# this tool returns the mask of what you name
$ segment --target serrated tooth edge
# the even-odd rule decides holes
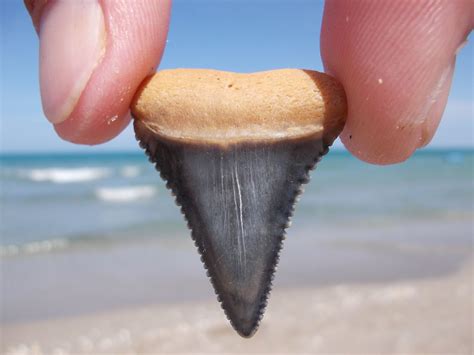
[[[280,255],[286,235],[286,230],[291,224],[291,219],[293,216],[295,205],[304,189],[303,185],[310,181],[310,171],[314,170],[316,164],[320,161],[322,157],[328,153],[330,145],[325,143],[321,152],[317,154],[311,163],[305,166],[305,173],[299,180],[300,185],[294,189],[288,202],[288,210],[284,213],[286,221],[280,225],[281,230],[281,234],[275,237],[280,239],[273,264],[270,268],[266,285],[265,290],[262,295],[256,317],[253,324],[252,331],[247,337],[251,337],[258,329],[268,303],[269,298],[272,288],[276,270],[280,257]],[[213,287],[217,299],[226,316],[232,327],[240,333],[239,329],[235,325],[227,313],[225,307],[217,290],[212,273],[207,267],[204,261],[203,253],[194,232],[186,215],[181,199],[183,198],[179,192],[176,185],[169,179],[167,179],[161,171],[155,156],[157,152],[151,151],[149,143],[143,140],[135,133],[135,137],[140,147],[144,149],[149,161],[154,164],[155,168],[159,173],[161,178],[165,181],[167,187],[175,198],[176,205],[180,207],[181,212],[191,233],[192,239],[200,255],[201,261]]]

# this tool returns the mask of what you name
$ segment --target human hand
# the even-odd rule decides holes
[[[428,143],[436,130],[446,104],[454,67],[455,55],[474,25],[473,3],[469,0],[368,1],[333,0],[326,3],[321,36],[321,49],[325,70],[342,81],[348,98],[349,116],[341,138],[346,147],[360,159],[379,164],[393,163],[405,160],[419,147]],[[111,139],[120,133],[130,120],[128,109],[135,91],[141,82],[158,64],[164,48],[169,18],[170,0],[150,1],[102,0],[99,6],[98,1],[24,0],[40,36],[40,83],[44,112],[61,137],[74,143],[97,144]]]

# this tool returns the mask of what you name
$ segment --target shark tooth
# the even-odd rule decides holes
[[[241,336],[250,337],[255,333],[265,309],[286,229],[302,184],[309,180],[309,173],[343,128],[347,108],[343,89],[335,80],[324,74],[308,70],[286,69],[250,74],[240,74],[210,70],[177,69],[161,71],[146,81],[137,95],[132,107],[136,137],[176,198],[186,219],[199,253],[223,308],[233,327]]]

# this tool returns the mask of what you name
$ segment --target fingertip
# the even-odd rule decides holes
[[[73,113],[69,119],[61,123],[54,124],[54,128],[59,137],[71,143],[85,145],[96,145],[104,143],[111,140],[117,136],[127,127],[130,122],[131,118],[130,112],[128,111],[125,113],[109,116],[104,116],[104,120],[95,120],[91,121],[91,124],[81,125],[82,117]]]
[[[418,148],[428,143],[434,135],[446,104],[452,77],[456,51],[468,33],[469,20],[460,7],[446,2],[418,1],[409,7],[403,2],[356,2],[344,0],[334,0],[326,3],[321,38],[321,49],[325,69],[341,81],[346,91],[348,102],[348,118],[340,140],[356,156],[365,161],[377,164],[389,164],[404,161]]]
[[[66,8],[66,15],[75,11],[69,11],[71,6],[81,6],[81,1],[63,3],[59,0],[52,4],[52,11],[58,11],[57,16],[44,16],[41,21],[49,21],[52,17],[50,37],[47,32],[39,34],[45,49],[41,58],[43,64],[41,68],[41,87],[44,110],[60,137],[71,142],[81,144],[98,144],[110,140],[121,132],[130,121],[129,106],[136,90],[145,77],[155,70],[161,59],[165,44],[169,21],[170,1],[148,2],[150,1],[122,2],[111,0],[100,1],[106,31],[105,52],[89,66],[86,59],[94,57],[81,50],[81,42],[93,48],[93,53],[99,53],[96,46],[90,46],[91,41],[72,41],[71,38],[78,35],[77,26],[71,26],[71,33],[65,36],[58,34],[56,22],[65,20],[59,10]],[[69,58],[74,51],[84,54],[85,60],[77,59]],[[64,56],[52,55],[54,51],[63,52]],[[83,33],[89,34],[90,26],[86,26]],[[41,31],[49,27],[41,23]],[[86,1],[85,5],[89,6],[93,1]],[[62,46],[61,42],[70,43]],[[48,13],[47,6],[44,12]]]
[[[377,98],[375,104],[371,106],[369,98],[367,106],[367,115],[359,117],[353,113],[350,120],[348,120],[341,134],[341,140],[347,149],[359,159],[373,164],[384,165],[399,163],[405,161],[418,149],[427,145],[435,134],[443,114],[448,98],[454,70],[454,62],[438,74],[438,78],[427,94],[420,99],[413,100],[416,107],[406,108],[400,116],[396,116],[380,103],[392,100],[399,100],[408,105],[408,100],[398,97],[395,90],[390,87],[385,89],[376,87],[385,84],[379,81],[370,89],[366,92],[368,96]]]

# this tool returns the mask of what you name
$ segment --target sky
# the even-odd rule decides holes
[[[319,37],[323,7],[323,0],[234,0],[174,0],[168,42],[160,68],[191,67],[211,68],[242,72],[250,72],[284,67],[307,68],[323,71],[319,50]],[[1,74],[0,97],[0,152],[71,152],[124,151],[139,150],[130,126],[116,139],[100,146],[93,147],[79,146],[63,141],[55,135],[53,128],[44,117],[41,106],[38,78],[38,40],[22,0],[1,0],[0,5],[1,36],[0,59]],[[431,144],[430,148],[453,147],[463,147],[474,148],[473,110],[474,106],[473,85],[474,46],[469,42],[458,56],[452,89],[445,114],[439,129]],[[343,147],[338,141],[335,147]]]

